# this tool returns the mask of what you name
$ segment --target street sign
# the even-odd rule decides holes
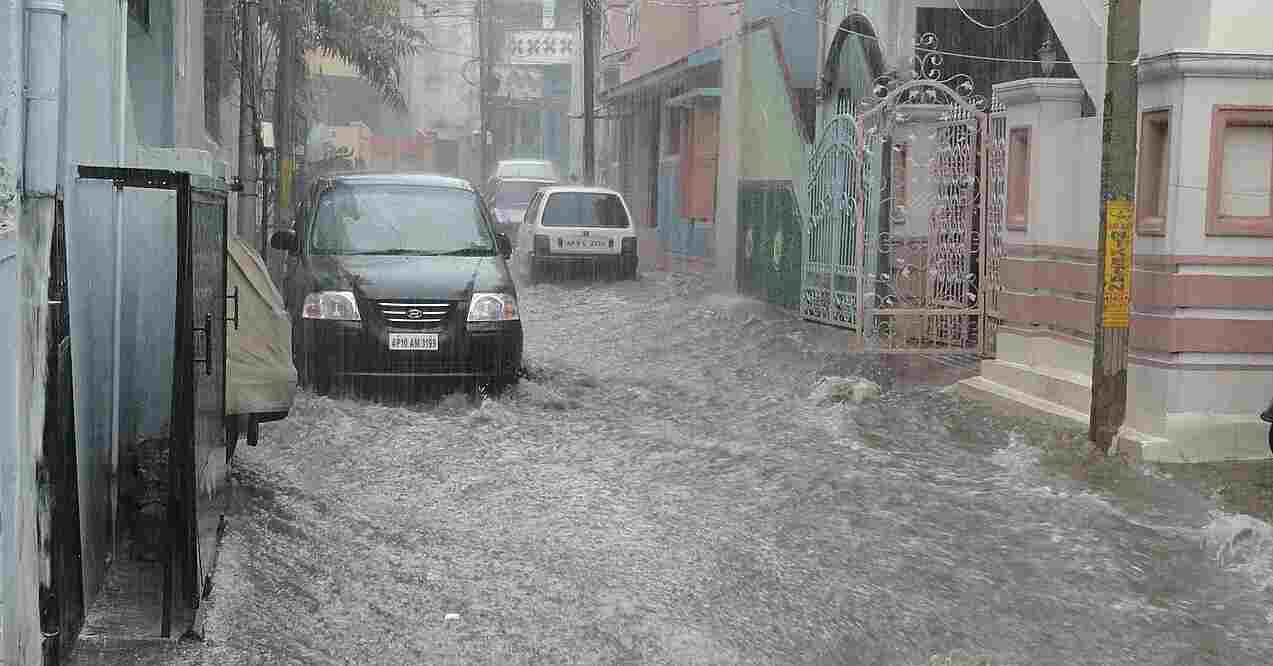
[[[1130,200],[1111,200],[1106,202],[1106,235],[1104,284],[1102,286],[1103,310],[1102,325],[1107,328],[1129,328],[1130,317],[1131,281],[1132,276],[1133,204]]]
[[[504,51],[507,56],[508,63],[514,65],[532,65],[569,64],[574,60],[575,33],[567,30],[518,30],[509,32],[506,39]]]

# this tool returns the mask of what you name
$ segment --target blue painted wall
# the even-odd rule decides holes
[[[129,145],[173,146],[175,141],[173,17],[172,0],[151,0],[149,29],[130,18],[128,29],[128,80],[130,124]],[[201,70],[197,72],[186,71],[186,76],[203,75]]]
[[[779,33],[783,50],[783,56],[791,72],[792,86],[796,88],[808,88],[816,86],[818,52],[817,45],[818,24],[816,20],[817,0],[747,0],[744,4],[744,18],[748,22],[768,17],[774,17],[780,26]],[[798,11],[789,11],[788,7]]]
[[[681,202],[679,167],[677,163],[667,163],[659,166],[658,201],[657,215],[658,225],[657,231],[660,249],[665,252],[680,256],[704,258],[709,257],[708,237],[713,231],[713,224],[693,223],[683,217],[679,213]]]
[[[77,181],[76,169],[79,164],[115,165],[120,151],[120,118],[115,114],[124,82],[118,64],[125,33],[117,4],[95,0],[67,0],[63,152],[63,172],[68,262],[68,295],[73,357],[76,434],[85,601],[90,604],[102,581],[112,543],[112,384],[114,372],[114,237],[117,195],[110,183]]]

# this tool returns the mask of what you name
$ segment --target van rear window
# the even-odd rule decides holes
[[[626,210],[620,198],[614,194],[581,192],[561,192],[552,194],[546,202],[542,219],[543,226],[558,227],[627,228],[631,225]]]

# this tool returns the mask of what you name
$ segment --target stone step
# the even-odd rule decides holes
[[[998,360],[987,360],[982,363],[981,375],[992,382],[1025,394],[1062,406],[1085,415],[1090,412],[1091,396],[1091,382],[1088,376],[1053,368],[1036,367],[1018,363]]]

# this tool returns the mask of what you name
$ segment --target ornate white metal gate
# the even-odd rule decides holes
[[[916,77],[905,82],[877,81],[876,99],[864,101],[856,113],[840,113],[825,123],[810,164],[810,213],[806,223],[801,316],[857,330],[867,347],[885,351],[948,349],[993,353],[993,335],[987,333],[997,318],[998,260],[1002,253],[1004,144],[983,99],[973,93],[973,83],[965,76],[942,78],[935,55],[919,60]]]

